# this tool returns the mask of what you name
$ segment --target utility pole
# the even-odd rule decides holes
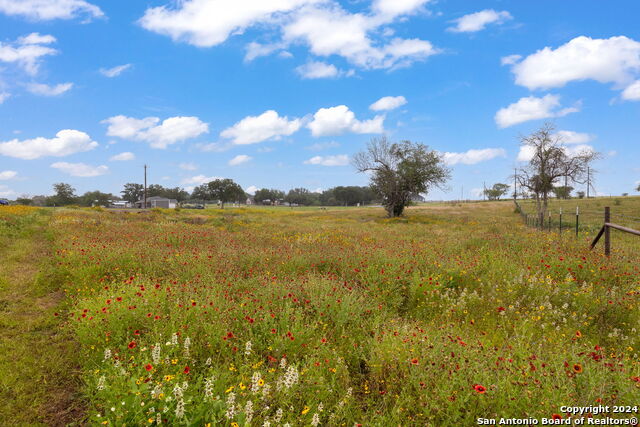
[[[463,201],[464,187],[462,184],[461,189],[461,197],[460,201],[462,202]]]
[[[591,184],[590,181],[590,169],[591,168],[587,167],[587,199],[589,199],[589,192]]]
[[[486,201],[486,182],[483,181],[483,201]]]
[[[145,163],[144,168],[144,209],[148,208],[147,207],[147,169],[148,167]]]
[[[514,200],[517,200],[517,168],[514,168]]]

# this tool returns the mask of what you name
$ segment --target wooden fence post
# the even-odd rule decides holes
[[[576,223],[575,227],[576,237],[578,237],[579,233],[579,208],[577,205],[576,210]]]
[[[605,214],[604,218],[605,226],[605,254],[607,257],[610,256],[611,245],[610,238],[610,228],[608,225],[610,222],[610,207],[605,207]]]
[[[562,231],[562,208],[560,208],[560,212],[559,216],[560,220],[559,225],[559,231],[561,235]]]

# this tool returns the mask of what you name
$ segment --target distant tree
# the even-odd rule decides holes
[[[637,189],[636,187],[636,191],[640,192],[640,184],[639,182]]]
[[[224,204],[229,202],[240,201],[246,197],[246,194],[240,185],[239,185],[230,179],[217,179],[206,184],[207,186],[207,194],[212,198],[210,199],[218,200],[222,209],[224,208]]]
[[[570,199],[571,197],[571,192],[572,192],[574,188],[570,186],[556,186],[552,190],[556,198],[561,199]]]
[[[164,188],[164,192],[160,195],[170,199],[174,199],[181,203],[185,201],[189,198],[189,194],[185,189],[178,187],[173,188]]]
[[[82,206],[96,206],[107,207],[111,204],[109,203],[116,198],[113,194],[107,193],[103,193],[97,190],[95,191],[87,192],[78,198],[78,203]]]
[[[30,198],[26,196],[21,196],[16,199],[16,203],[22,205],[29,206],[33,204],[33,200]]]
[[[624,197],[626,197],[630,194],[628,193],[624,192],[626,193],[622,193],[623,198]]]
[[[48,198],[47,203],[48,205],[61,206],[70,205],[77,202],[77,197],[75,193],[76,190],[70,184],[64,183],[57,183],[53,185],[53,189],[55,193],[54,196]]]
[[[500,200],[501,197],[506,194],[510,187],[509,185],[501,183],[496,183],[490,188],[484,189],[484,193],[489,200]]]
[[[549,194],[553,192],[554,185],[558,180],[563,179],[565,183],[576,183],[583,184],[587,182],[587,175],[591,162],[599,157],[598,153],[587,149],[574,154],[568,151],[563,144],[562,137],[555,133],[555,127],[549,123],[545,123],[540,129],[529,135],[521,137],[521,144],[532,153],[531,161],[517,172],[517,178],[521,188],[525,188],[533,194],[536,201],[537,213],[541,222],[546,216]]]
[[[144,197],[144,186],[140,184],[132,183],[128,183],[124,185],[124,189],[121,192],[123,200],[124,200],[130,203],[134,203],[140,200]]]
[[[274,204],[276,201],[284,199],[285,195],[284,192],[276,189],[261,189],[255,192],[254,199],[257,203],[263,203],[267,200]]]
[[[382,198],[382,203],[390,217],[400,216],[415,194],[426,194],[433,186],[440,187],[450,178],[450,170],[445,166],[443,157],[435,151],[422,144],[405,141],[398,143],[392,143],[385,137],[380,138],[373,138],[368,145],[366,151],[358,153],[354,158],[353,164],[360,173],[371,172],[371,185]]]
[[[583,191],[579,191],[576,193],[579,199],[583,199],[585,197],[586,193]]]
[[[284,200],[290,204],[303,205],[310,205],[314,204],[314,200],[319,202],[319,197],[305,188],[294,188],[288,192],[284,199]]]

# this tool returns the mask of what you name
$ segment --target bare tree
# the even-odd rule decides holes
[[[392,143],[385,137],[374,138],[368,143],[366,151],[358,153],[353,160],[353,164],[360,173],[371,172],[371,186],[382,198],[382,203],[390,217],[400,216],[415,194],[426,193],[433,186],[441,187],[450,177],[450,171],[444,164],[442,156],[424,145],[405,141],[398,143]]]
[[[546,123],[540,129],[529,135],[521,137],[521,143],[531,155],[529,163],[518,170],[517,177],[519,185],[532,193],[536,202],[538,216],[542,222],[547,212],[549,195],[554,191],[554,184],[562,180],[566,183],[585,184],[588,179],[587,175],[591,162],[600,157],[598,153],[590,149],[583,149],[577,152],[573,152],[564,145],[561,136],[555,133],[554,124]]]

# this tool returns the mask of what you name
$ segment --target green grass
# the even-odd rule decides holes
[[[382,208],[234,208],[131,213],[74,209],[55,210],[48,226],[56,256],[41,283],[61,284],[68,306],[61,312],[65,329],[78,344],[72,353],[59,352],[80,363],[86,409],[83,421],[89,424],[250,425],[310,424],[331,425],[472,425],[478,417],[552,417],[564,405],[636,405],[640,387],[639,324],[639,240],[616,239],[611,259],[587,248],[593,234],[587,229],[578,236],[544,233],[525,227],[509,202],[465,204],[430,204],[408,208],[405,218],[387,219]],[[25,305],[35,304],[27,292]]]

